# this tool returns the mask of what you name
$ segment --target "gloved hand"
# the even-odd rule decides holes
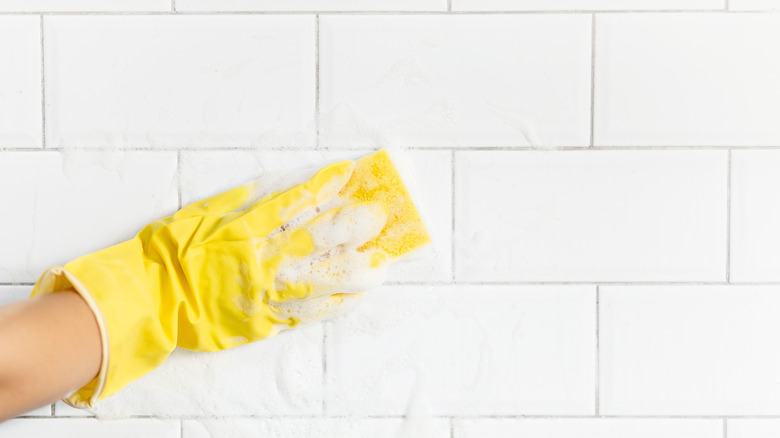
[[[109,396],[161,364],[177,346],[197,351],[215,351],[269,337],[304,320],[315,320],[328,315],[351,296],[343,294],[363,292],[380,284],[391,255],[376,245],[364,245],[379,235],[386,223],[386,203],[372,201],[354,202],[361,197],[339,195],[352,175],[355,164],[349,160],[324,167],[307,181],[287,190],[265,194],[254,184],[239,187],[185,207],[172,216],[149,224],[134,239],[77,259],[61,267],[50,268],[40,279],[32,294],[37,295],[73,288],[86,300],[96,317],[101,331],[103,357],[99,375],[65,400],[76,407],[89,407],[98,400]]]

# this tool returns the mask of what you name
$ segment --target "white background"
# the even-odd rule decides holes
[[[166,365],[106,402],[108,415],[124,419],[109,422],[57,403],[0,426],[1,437],[316,437],[759,438],[780,436],[780,23],[776,0],[0,0],[0,304],[25,298],[43,269],[129,238],[147,222],[170,214],[183,204],[229,188],[269,170],[291,168],[391,147],[407,162],[414,193],[435,238],[434,248],[392,271],[388,282],[351,315],[227,352],[207,355],[179,352]]]

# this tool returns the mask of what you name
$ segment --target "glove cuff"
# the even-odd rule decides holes
[[[99,399],[105,388],[108,373],[109,355],[108,330],[101,311],[95,299],[86,287],[71,273],[64,268],[59,266],[51,268],[44,272],[34,289],[31,296],[39,296],[69,289],[75,290],[85,301],[92,312],[97,322],[101,340],[102,357],[99,371],[97,376],[81,388],[66,396],[63,400],[66,404],[78,408],[90,408]]]

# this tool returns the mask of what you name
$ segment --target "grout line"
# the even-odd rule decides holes
[[[179,419],[180,433],[180,438],[184,438],[183,421],[184,421],[183,419]]]
[[[319,15],[315,15],[314,31],[315,49],[315,96],[314,107],[315,129],[315,149],[319,150],[321,146],[320,131],[320,34]]]
[[[83,418],[95,418],[93,417],[86,417],[82,416],[78,417],[75,416],[71,417],[54,417],[47,415],[25,415],[23,416],[19,416],[11,419],[15,421],[38,420],[46,420],[55,421],[61,418],[70,418],[74,419]]]
[[[448,12],[452,12],[452,0],[447,0],[447,10]]]
[[[594,130],[595,108],[595,78],[596,44],[596,14],[591,14],[591,63],[590,92],[590,128],[589,147],[594,147]]]
[[[55,415],[55,403],[52,403],[50,406],[50,414],[53,418]]]
[[[620,282],[590,281],[482,281],[425,281],[419,282],[412,281],[408,282],[385,282],[383,286],[404,287],[435,286],[492,286],[496,287],[501,286],[590,286],[623,287],[643,287],[652,286],[656,287],[693,286],[757,286],[776,287],[780,286],[780,282],[712,282]],[[13,287],[17,286],[26,287],[34,286],[36,282],[0,282],[0,286],[7,287]]]
[[[455,284],[456,280],[456,219],[455,214],[456,194],[455,190],[456,180],[456,152],[452,150],[451,155],[451,282]]]
[[[445,281],[434,281],[412,282],[385,282],[384,285],[389,286],[406,286],[410,287],[427,286],[446,286],[450,285],[461,286],[598,286],[596,285],[611,287],[620,286],[624,287],[635,286],[656,286],[654,287],[673,286],[771,286],[775,287],[780,286],[780,282],[734,282],[728,283],[723,281],[715,282],[696,282],[692,281],[670,282],[616,282],[594,281],[457,281],[453,282]]]
[[[727,284],[731,282],[730,274],[731,260],[731,193],[732,179],[731,174],[732,170],[732,152],[729,148],[727,160],[727,196],[726,203],[727,201],[726,224],[726,280]]]
[[[729,0],[724,0],[724,11],[729,11],[730,7]]]
[[[177,151],[177,172],[176,170],[177,177],[177,187],[178,207],[177,211],[182,209],[183,205],[182,204],[182,180],[181,176],[182,174],[181,151]]]
[[[393,11],[389,10],[379,11],[351,10],[273,10],[193,11],[184,11],[172,10],[162,11],[56,11],[52,10],[29,12],[31,11],[0,11],[0,15],[96,15],[100,16],[113,15],[316,15],[449,15],[453,14],[462,15],[554,15],[577,14],[675,14],[684,13],[690,14],[711,13],[765,14],[769,11],[756,10],[746,11],[728,11],[720,9],[673,9],[661,10],[639,9],[608,10],[596,9],[546,10],[517,10],[453,11],[447,10],[415,11],[407,10]]]
[[[175,0],[171,0],[171,12],[175,13],[177,12],[176,7]]]
[[[46,99],[45,76],[45,60],[44,28],[44,16],[40,15],[40,49],[41,85],[41,148],[46,150],[46,116],[45,105]]]
[[[596,420],[619,419],[678,420],[682,419],[717,420],[725,421],[736,420],[780,420],[780,415],[731,415],[727,416],[719,415],[602,415],[598,417],[591,415],[562,415],[558,414],[542,415],[507,414],[505,415],[459,415],[455,417],[447,415],[429,415],[432,419],[452,420],[456,419],[461,420],[499,419],[584,419]],[[322,416],[309,415],[266,414],[268,415],[181,415],[175,418],[181,421],[190,420],[221,420],[244,419],[283,419],[287,420],[298,419],[303,420],[322,419]],[[407,415],[356,415],[332,415],[326,417],[329,419],[407,419]],[[61,419],[74,419],[97,418],[94,416],[65,415],[56,417],[46,416],[32,416],[18,417],[17,420],[34,419],[48,419],[54,421]],[[159,419],[159,416],[149,415],[129,415],[126,419]]]
[[[327,414],[326,398],[327,386],[327,321],[323,321],[322,324],[323,335],[322,342],[322,399],[321,414],[323,417],[328,415]]]
[[[602,146],[592,147],[585,146],[557,146],[543,147],[509,146],[415,146],[405,147],[405,150],[416,151],[439,151],[466,152],[470,151],[489,152],[573,152],[596,151],[731,151],[734,146],[692,146],[688,145],[668,146]],[[45,151],[96,151],[129,152],[139,151],[150,152],[220,152],[241,151],[286,152],[316,151],[317,149],[289,147],[269,147],[260,149],[250,146],[221,146],[199,147],[157,147],[145,146],[112,148],[104,147],[90,147],[48,147]],[[374,149],[363,147],[334,147],[327,150],[338,152],[369,152]],[[40,148],[18,147],[0,147],[0,152],[41,152]],[[780,150],[780,146],[742,146],[735,149],[740,150],[760,150],[775,151]]]
[[[727,420],[725,417],[723,420],[723,438],[727,438],[728,437],[727,426]]]
[[[600,417],[600,288],[597,284],[596,289],[596,340],[595,345],[596,349],[595,354],[595,415]]]
[[[454,418],[455,417],[450,417],[449,421],[450,429],[450,438],[455,438]]]

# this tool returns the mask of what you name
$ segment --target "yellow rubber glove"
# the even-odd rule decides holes
[[[103,346],[103,359],[98,377],[65,399],[76,407],[91,407],[97,400],[108,397],[161,364],[177,346],[197,351],[215,351],[269,337],[304,320],[318,319],[350,296],[341,294],[362,292],[380,284],[390,257],[382,248],[365,245],[381,232],[387,219],[386,203],[372,201],[354,202],[360,198],[339,196],[353,173],[355,164],[349,160],[324,167],[310,179],[285,191],[265,194],[254,184],[242,186],[183,208],[172,216],[149,224],[134,239],[77,259],[61,267],[50,268],[40,279],[33,292],[35,296],[72,287],[86,300],[98,320]]]

